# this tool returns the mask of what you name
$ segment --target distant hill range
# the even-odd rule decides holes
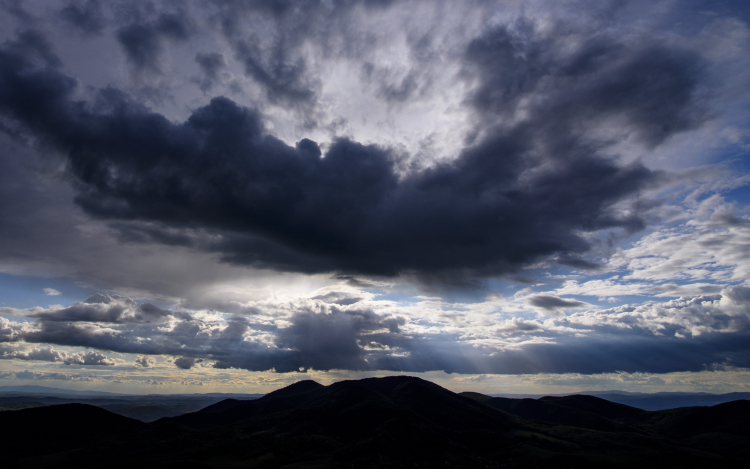
[[[171,417],[197,411],[207,406],[228,398],[244,400],[261,398],[264,394],[228,393],[171,394],[132,395],[98,391],[82,391],[29,385],[19,386],[0,386],[0,410],[19,410],[24,408],[71,403],[81,403],[99,406],[117,414],[148,422],[154,421],[164,417]],[[591,391],[578,394],[595,396],[613,402],[623,404],[645,410],[662,410],[683,407],[710,406],[738,400],[750,400],[750,393],[730,393],[724,394],[668,392],[652,393],[637,393],[613,390],[615,391]],[[550,395],[516,394],[491,395],[491,396],[518,399],[540,399]],[[569,394],[555,396],[565,396]]]
[[[475,393],[457,394],[419,378],[401,376],[338,382],[328,386],[304,380],[256,399],[223,399],[199,410],[146,423],[92,405],[71,403],[0,412],[0,467],[61,467],[274,468],[297,469],[370,467],[593,468],[750,468],[750,401],[738,400],[712,406],[649,411],[589,395],[549,396],[537,399],[496,397]]]
[[[750,400],[750,393],[739,392],[722,394],[700,393],[672,392],[644,393],[617,391],[589,391],[575,394],[592,395],[613,402],[627,405],[645,410],[662,410],[682,407],[703,406],[710,406],[738,400]],[[530,398],[537,399],[550,395],[506,394],[499,394],[492,397],[521,398]]]
[[[171,417],[197,411],[205,407],[228,398],[239,399],[254,399],[264,396],[260,394],[229,394],[225,393],[148,395],[132,395],[94,391],[79,391],[37,386],[0,386],[0,411],[39,407],[66,404],[85,404],[97,406],[117,414],[146,422],[154,421],[164,417]]]
[[[263,394],[231,393],[203,393],[181,394],[140,394],[136,395],[130,394],[83,390],[73,390],[41,386],[27,385],[20,385],[16,386],[0,386],[0,396],[9,394],[16,395],[32,395],[55,396],[81,396],[111,398],[118,397],[139,398],[152,396],[171,397],[211,397],[228,398],[232,397],[247,398],[255,398],[263,396]]]

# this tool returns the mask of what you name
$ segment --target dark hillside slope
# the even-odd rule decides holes
[[[0,458],[10,453],[20,456],[33,456],[39,454],[41,448],[46,452],[52,453],[59,451],[74,449],[85,449],[94,450],[98,447],[107,446],[125,451],[133,445],[137,445],[148,436],[149,430],[148,426],[142,422],[115,414],[101,408],[85,404],[65,404],[43,407],[31,408],[15,411],[0,412]]]
[[[57,439],[68,437],[85,438],[93,438],[115,436],[121,436],[148,428],[146,424],[136,420],[121,416],[95,406],[84,404],[64,404],[44,407],[25,409],[13,412],[0,412],[0,439],[6,441],[34,436],[38,438],[53,437]]]
[[[633,431],[631,427],[627,426],[624,421],[630,422],[644,411],[590,396],[545,397],[540,399],[523,399],[495,398],[475,393],[462,393],[483,404],[527,420],[535,420],[560,425],[585,428],[594,430],[611,432],[622,431]]]
[[[478,429],[486,427],[488,419],[492,422],[493,428],[508,428],[517,423],[515,419],[503,413],[488,412],[486,407],[469,398],[454,393],[431,382],[415,378],[400,376],[391,377],[363,379],[358,382],[364,386],[389,398],[393,403],[402,407],[437,425],[449,426],[453,428]]]
[[[284,435],[285,445],[274,450],[278,454],[288,454],[290,446],[302,454],[314,451],[345,455],[349,458],[366,458],[386,450],[407,457],[410,450],[423,456],[430,453],[440,457],[467,452],[471,447],[492,450],[516,442],[513,438],[502,436],[511,429],[524,427],[513,417],[487,407],[426,381],[417,378],[396,377],[357,381],[342,381],[326,387],[310,382],[301,382],[253,401],[237,402],[223,401],[200,412],[174,418],[160,420],[156,425],[177,425],[226,434],[228,427],[241,428],[243,432],[258,435],[256,443],[264,441],[259,447],[273,446],[278,434]],[[252,445],[236,456],[246,458],[253,454]]]
[[[648,412],[589,396],[573,396],[535,400],[491,398],[477,394],[459,395],[425,380],[402,376],[338,382],[326,387],[313,382],[300,382],[254,401],[220,403],[199,413],[160,421],[160,425],[173,424],[220,433],[230,427],[255,436],[254,441],[241,449],[230,452],[237,461],[255,460],[262,450],[272,450],[277,461],[307,460],[323,456],[334,461],[355,461],[390,460],[438,463],[463,461],[469,455],[477,455],[506,465],[512,457],[517,461],[534,459],[536,464],[554,465],[566,461],[580,465],[594,455],[614,467],[622,460],[624,466],[646,460],[658,467],[665,460],[677,461],[689,468],[694,461],[718,462],[731,466],[731,460],[712,454],[697,456],[680,444],[648,432],[639,416]]]
[[[667,441],[698,451],[705,457],[710,453],[731,454],[740,459],[750,462],[750,407],[750,401],[740,400],[708,407],[693,407],[654,411],[648,411],[612,402],[592,396],[578,395],[559,397],[548,396],[537,399],[518,399],[496,398],[476,393],[461,393],[468,397],[526,420],[555,424],[562,427],[551,427],[551,433],[556,436],[567,435],[569,439],[579,441],[583,438],[592,442],[601,450],[615,442],[637,444],[640,452],[655,443]],[[597,431],[597,433],[577,433],[562,428],[571,427]]]
[[[273,414],[279,412],[287,412],[300,406],[322,393],[326,388],[318,383],[310,380],[298,382],[286,387],[270,393],[256,400],[246,400],[226,399],[205,408],[197,412],[172,418],[161,419],[157,424],[171,423],[196,428],[205,428],[230,425],[245,420]]]
[[[661,468],[748,467],[750,436],[743,427],[750,416],[747,402],[737,402],[711,408],[648,412],[586,396],[534,399],[496,399],[474,393],[458,395],[429,381],[404,376],[339,382],[326,386],[305,380],[251,401],[228,399],[193,413],[145,424],[88,405],[69,405],[0,412],[0,468],[123,467],[292,469],[401,467],[618,468]]]
[[[648,423],[655,432],[661,435],[677,438],[691,437],[703,433],[724,433],[742,436],[750,436],[750,401],[741,400],[722,404],[711,407],[691,407],[648,412],[644,420]]]
[[[561,397],[553,397],[549,396],[538,399],[543,402],[548,402],[557,406],[569,408],[578,411],[591,413],[609,419],[628,419],[635,418],[644,414],[644,410],[625,405],[616,403],[600,398],[593,396],[579,394]]]
[[[420,418],[438,425],[450,425],[456,428],[475,428],[487,425],[486,420],[490,420],[494,429],[498,425],[507,425],[515,418],[498,412],[494,412],[472,400],[456,394],[430,382],[418,378],[404,377],[390,377],[338,382],[326,387],[312,381],[302,381],[268,394],[260,399],[249,401],[225,400],[204,409],[197,413],[161,420],[161,424],[168,422],[199,428],[228,425],[246,420],[264,419],[273,416],[283,419],[290,418],[290,412],[308,415],[323,410],[331,419],[335,412],[346,414],[353,412],[364,414],[374,413],[373,418],[380,420],[384,418],[379,412],[387,414],[398,407],[400,413],[411,418]]]
[[[716,405],[712,407],[692,407],[672,409],[652,412],[647,413],[644,427],[656,434],[673,439],[684,442],[692,447],[727,454],[732,454],[750,463],[750,400],[741,400]]]
[[[616,392],[606,392],[594,394],[598,397],[629,406],[651,411],[677,408],[701,406],[714,406],[719,404],[741,400],[750,400],[750,393],[746,392],[739,392],[723,394],[662,392],[651,394],[629,393]]]

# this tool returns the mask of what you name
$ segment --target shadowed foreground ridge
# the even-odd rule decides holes
[[[227,399],[196,412],[145,423],[85,404],[68,404],[0,412],[0,466],[5,467],[179,467],[211,468],[232,467],[264,468],[383,467],[619,467],[746,467],[750,457],[750,433],[746,424],[750,416],[750,401],[736,401],[711,407],[684,408],[650,412],[590,396],[545,397],[538,400],[495,398],[475,393],[457,394],[419,378],[397,376],[338,382],[325,387],[313,381],[301,381],[252,401]]]

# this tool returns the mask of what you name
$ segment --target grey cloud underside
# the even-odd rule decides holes
[[[197,365],[262,371],[293,372],[305,369],[387,370],[397,372],[417,372],[441,370],[451,373],[487,373],[510,374],[544,373],[669,372],[750,366],[750,288],[731,287],[717,295],[578,313],[542,323],[517,319],[495,327],[493,336],[508,339],[508,345],[499,348],[471,342],[455,333],[414,332],[406,318],[355,304],[342,306],[315,300],[290,305],[292,314],[286,323],[254,322],[252,318],[234,316],[225,322],[175,315],[169,323],[94,323],[84,320],[63,322],[52,317],[70,318],[66,309],[52,310],[45,316],[37,315],[36,327],[29,327],[0,318],[0,341],[7,343],[44,343],[139,354],[138,363],[145,367],[154,363],[146,355],[173,355],[178,368],[189,369]],[[53,350],[37,349],[35,355],[6,352],[6,358],[62,361],[52,356]],[[106,364],[106,356],[93,352],[69,360],[81,364]],[[111,300],[134,311],[138,307],[121,298]],[[530,339],[544,339],[546,343],[535,342]]]
[[[182,13],[161,13],[153,21],[146,21],[139,19],[117,30],[117,38],[132,66],[139,72],[162,73],[162,58],[165,52],[165,41],[181,42],[187,40],[190,36],[193,25],[191,19]]]
[[[311,118],[310,114],[320,97],[321,80],[310,69],[309,60],[304,51],[305,46],[312,42],[325,51],[324,56],[339,54],[352,57],[371,47],[367,37],[351,30],[356,23],[350,16],[362,7],[365,12],[381,10],[390,6],[395,2],[382,0],[341,0],[329,3],[315,0],[298,2],[276,1],[272,2],[251,0],[242,2],[217,0],[204,4],[208,13],[219,25],[238,62],[242,64],[245,74],[261,86],[270,102],[303,111]],[[259,19],[264,21],[258,32],[243,27],[243,22],[253,22]]]
[[[138,356],[135,361],[136,365],[138,365],[144,368],[147,368],[152,366],[157,362],[152,357],[144,356]]]
[[[592,34],[578,53],[566,60],[560,60],[560,51],[552,42],[561,38],[555,35],[545,40],[520,42],[521,38],[511,30],[501,27],[474,40],[468,46],[467,59],[478,68],[483,82],[470,99],[476,108],[491,115],[511,115],[517,111],[520,101],[532,96],[545,102],[537,111],[546,114],[533,119],[535,132],[551,144],[574,145],[575,126],[618,115],[633,128],[647,144],[657,145],[676,131],[691,129],[700,123],[703,117],[699,106],[693,106],[694,92],[701,73],[702,63],[694,53],[650,43],[635,51],[612,39],[598,34]],[[532,27],[521,21],[514,27],[522,33]],[[560,132],[566,137],[554,139],[547,132]]]
[[[101,4],[98,0],[88,0],[86,1],[74,1],[69,3],[60,10],[60,18],[84,34],[97,35],[103,32],[106,22]]]
[[[198,363],[202,362],[202,359],[197,359],[193,357],[180,357],[175,359],[174,363],[178,368],[183,369],[190,369]]]
[[[4,347],[0,346],[0,359],[28,360],[54,362],[59,362],[68,365],[103,366],[109,366],[115,363],[105,355],[92,350],[75,353],[68,353],[55,350],[50,346],[39,348],[35,348],[28,351]]]
[[[550,311],[554,311],[558,309],[582,307],[588,305],[585,303],[573,300],[568,300],[553,296],[545,295],[536,295],[531,297],[527,300],[528,304]]]
[[[196,63],[198,64],[201,70],[203,76],[198,81],[200,87],[203,92],[208,92],[219,79],[219,73],[228,65],[223,54],[215,52],[207,53],[198,53],[195,58]]]
[[[79,321],[108,323],[156,323],[163,322],[171,316],[179,317],[183,319],[190,318],[186,313],[167,311],[148,303],[138,304],[131,300],[116,295],[112,297],[100,294],[95,294],[82,303],[77,303],[70,307],[58,310],[53,313],[43,312],[29,315],[33,317],[38,318],[44,321],[62,322]]]
[[[514,41],[516,28],[494,28],[470,43],[463,61],[481,83],[469,100],[482,118],[476,137],[453,161],[402,176],[397,172],[400,157],[390,149],[339,138],[323,154],[316,143],[303,139],[293,148],[266,132],[260,111],[242,107],[226,98],[216,98],[179,124],[139,105],[122,92],[111,88],[97,91],[89,103],[74,98],[81,91],[76,81],[61,72],[48,46],[29,33],[6,45],[0,53],[0,112],[22,129],[64,152],[77,194],[76,202],[92,216],[118,221],[124,239],[185,245],[221,253],[226,261],[280,270],[395,275],[402,273],[437,276],[448,273],[475,276],[506,274],[554,254],[573,262],[590,247],[579,232],[618,227],[633,231],[644,225],[636,209],[624,215],[614,207],[659,180],[660,175],[637,163],[623,166],[599,154],[603,144],[587,137],[586,127],[617,116],[647,145],[656,145],[675,132],[699,126],[703,116],[694,94],[699,82],[700,60],[691,53],[654,43],[638,48],[594,38],[571,57],[554,59],[550,40]],[[157,33],[180,39],[186,31],[175,18],[159,17],[147,26]],[[525,104],[528,118],[509,124],[507,117],[526,96],[539,97],[538,105]],[[149,68],[149,52],[141,58],[137,43],[130,56],[136,66]]]

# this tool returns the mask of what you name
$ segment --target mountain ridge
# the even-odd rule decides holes
[[[743,427],[750,416],[750,400],[712,406],[651,412],[615,403],[593,396],[548,396],[537,400],[497,398],[477,393],[455,393],[431,382],[413,377],[395,376],[336,382],[327,386],[309,380],[301,381],[254,400],[225,399],[195,412],[145,423],[84,404],[70,404],[13,411],[0,412],[0,463],[4,467],[132,467],[139,464],[149,467],[251,467],[255,468],[376,467],[605,467],[745,467],[749,459],[750,435]],[[32,429],[45,428],[47,439],[39,439]]]

